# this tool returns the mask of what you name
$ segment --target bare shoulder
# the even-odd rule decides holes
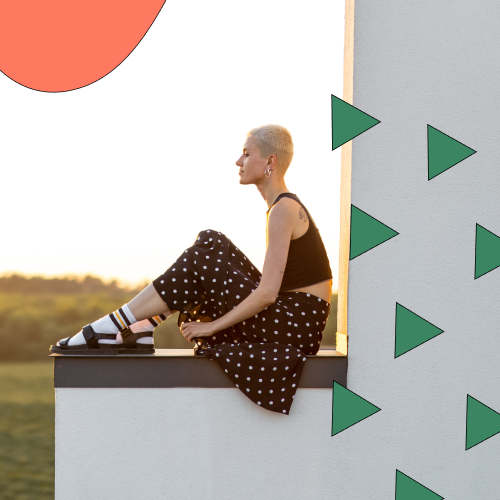
[[[293,220],[295,222],[299,220],[306,222],[310,219],[302,206],[295,200],[288,197],[282,197],[279,202],[274,205],[269,212],[270,216],[274,211],[278,218],[285,218]]]

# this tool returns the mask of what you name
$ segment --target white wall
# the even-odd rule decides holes
[[[350,445],[340,459],[349,465],[342,480],[349,484],[347,500],[367,498],[394,498],[396,468],[445,498],[457,500],[500,498],[500,477],[497,470],[500,459],[500,435],[492,437],[465,452],[467,394],[500,412],[500,369],[497,355],[500,347],[500,267],[474,281],[475,241],[476,222],[500,236],[499,162],[500,106],[499,32],[500,4],[494,1],[475,2],[471,0],[402,2],[395,0],[356,0],[355,12],[353,104],[382,122],[353,141],[352,182],[352,203],[401,234],[349,262],[348,305],[349,361],[347,387],[383,410],[331,439],[332,448],[348,438]],[[427,123],[477,151],[474,155],[433,179],[427,181]],[[445,331],[440,335],[394,360],[396,301]]]
[[[330,389],[298,389],[289,415],[274,413],[257,406],[236,389],[177,388],[159,389],[108,389],[56,388],[56,500],[140,500],[174,499],[178,500],[293,499],[347,499],[350,486],[343,481],[349,465],[344,459],[351,446],[352,435],[341,433],[335,441],[331,436],[332,393]]]

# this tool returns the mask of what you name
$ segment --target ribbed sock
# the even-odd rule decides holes
[[[123,342],[120,332],[128,327],[135,333],[148,332],[153,332],[157,326],[167,319],[166,315],[162,314],[146,319],[137,322],[126,303],[125,305],[110,314],[90,324],[95,332],[102,333],[117,334],[116,340],[104,339],[99,339],[98,342],[102,344],[122,344]],[[68,345],[70,346],[87,344],[81,330],[80,332],[71,338]],[[153,337],[145,337],[137,340],[137,343],[146,344],[154,344]]]
[[[134,333],[146,332],[153,331],[160,324],[168,318],[164,314],[160,314],[160,315],[137,322],[133,324],[130,328]]]
[[[130,310],[127,304],[112,313],[90,324],[95,332],[114,334],[137,322]],[[82,331],[81,331],[70,339],[68,345],[70,346],[87,344]],[[104,344],[117,344],[116,340],[103,339],[99,339],[98,342]]]
[[[127,303],[112,313],[90,324],[95,332],[104,333],[116,334],[137,322],[136,318],[132,314]],[[116,340],[99,339],[99,343],[106,344],[117,344]]]
[[[130,326],[130,330],[135,333],[151,332],[153,333],[155,328],[160,324],[168,318],[163,314],[158,315],[135,323]],[[137,340],[137,343],[146,344],[153,344],[154,342],[153,337],[145,337]],[[123,342],[122,338],[120,334],[117,334],[116,344],[122,344]]]

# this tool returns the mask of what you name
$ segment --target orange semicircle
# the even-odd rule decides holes
[[[87,86],[106,76],[128,56],[143,38],[162,8],[165,0],[15,0],[0,3],[0,71],[19,84],[34,90],[49,92],[63,92]]]

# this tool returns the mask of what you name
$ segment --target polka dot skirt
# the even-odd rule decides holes
[[[259,406],[278,413],[289,414],[290,409],[306,359],[306,354],[317,354],[330,310],[331,304],[316,296],[302,292],[281,292],[274,303],[255,315],[209,337],[198,337],[194,353],[214,359],[241,391]],[[212,230],[204,230],[199,233],[194,244],[183,252],[173,265],[163,274],[153,281],[153,285],[171,311],[179,311],[178,327],[188,321],[212,321],[222,316],[235,307],[257,288],[262,275],[240,249],[233,244],[223,233]]]

